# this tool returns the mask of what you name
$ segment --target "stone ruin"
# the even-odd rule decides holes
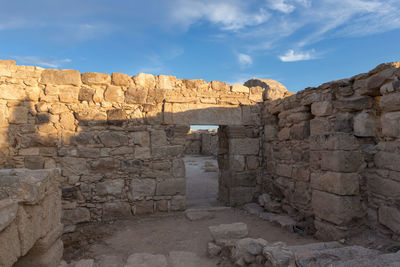
[[[183,156],[187,148],[189,125],[218,125],[219,199],[228,206],[243,205],[264,196],[272,212],[286,214],[313,230],[317,238],[324,240],[337,240],[354,234],[367,228],[390,235],[394,239],[400,239],[400,63],[382,64],[369,72],[346,79],[331,82],[293,94],[277,81],[252,79],[243,85],[231,85],[215,81],[177,79],[173,76],[142,74],[133,77],[123,74],[80,73],[75,70],[58,70],[16,65],[14,61],[0,61],[0,169],[0,218],[0,266],[26,266],[23,262],[30,262],[31,266],[56,266],[62,255],[61,233],[75,232],[76,224],[130,217],[139,214],[185,210],[185,170]]]

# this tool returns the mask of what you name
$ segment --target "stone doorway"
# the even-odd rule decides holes
[[[186,171],[186,203],[187,208],[194,208],[215,206],[219,205],[218,198],[218,183],[219,171],[217,158],[218,154],[218,126],[206,125],[192,125],[188,134],[185,146],[185,155],[184,159]]]

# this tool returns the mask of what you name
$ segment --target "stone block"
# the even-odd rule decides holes
[[[29,110],[27,107],[23,106],[16,106],[9,109],[9,116],[8,120],[10,124],[26,124],[28,121],[28,116]]]
[[[115,147],[119,146],[128,145],[128,142],[129,140],[128,136],[121,133],[113,132],[101,132],[99,135],[100,140],[105,147]]]
[[[253,200],[253,196],[256,190],[255,187],[231,187],[233,188],[229,188],[229,204],[232,206],[236,206],[245,204],[250,202]]]
[[[12,69],[13,71],[16,67],[16,62],[12,60],[0,60],[0,76],[2,76],[11,77],[12,73]]]
[[[170,210],[173,211],[182,211],[186,209],[186,196],[182,195],[175,195],[177,196],[173,196],[170,202]]]
[[[321,117],[319,117],[312,119],[310,122],[310,135],[321,135],[328,134],[330,131],[331,133],[331,126],[329,120],[325,118]]]
[[[81,78],[83,83],[89,85],[106,85],[111,83],[111,76],[108,74],[107,74],[92,72],[81,73]]]
[[[297,140],[301,140],[306,139],[310,136],[310,122],[308,121],[304,122],[303,122],[293,125],[290,129],[290,135],[291,139]]]
[[[164,130],[157,130],[155,131],[151,131],[150,134],[151,146],[154,147],[159,146],[163,146],[168,145],[168,143],[166,133]]]
[[[397,181],[391,180],[387,178],[382,178],[377,175],[371,174],[373,175],[367,175],[367,181],[368,189],[372,192],[378,194],[382,196],[391,198],[396,199],[400,199],[400,181]]]
[[[131,81],[131,77],[126,74],[122,73],[112,73],[111,78],[112,84],[118,86],[122,86],[126,87],[130,85]]]
[[[357,172],[362,165],[364,161],[361,151],[323,151],[321,155],[321,169],[338,172]]]
[[[81,207],[71,210],[63,210],[62,213],[62,222],[67,225],[75,224],[80,223],[86,222],[90,221],[90,213],[88,209],[86,208]]]
[[[257,138],[245,138],[243,139],[230,139],[229,142],[229,153],[235,155],[258,155],[259,151],[259,139]]]
[[[264,128],[264,133],[263,138],[264,136],[264,141],[269,142],[277,139],[278,130],[276,126],[274,125],[265,125]]]
[[[4,230],[8,225],[14,221],[17,215],[18,206],[18,202],[14,200],[10,199],[3,199],[1,200],[0,201],[0,232]]]
[[[102,220],[107,221],[114,220],[120,218],[127,218],[131,216],[132,216],[132,212],[130,204],[126,202],[108,202],[103,204],[103,215]]]
[[[151,152],[153,157],[158,158],[180,157],[182,156],[185,148],[181,145],[174,145],[172,146],[152,147]]]
[[[292,177],[292,166],[287,164],[276,164],[276,174],[278,174],[279,176],[290,177],[288,178]]]
[[[89,172],[88,167],[86,163],[86,159],[81,158],[67,157],[61,157],[60,160],[62,172],[62,175],[66,177],[86,174]]]
[[[134,143],[134,144],[139,145],[143,147],[147,147],[150,146],[150,141],[149,132],[141,131],[139,132],[134,132],[130,133],[130,138],[132,138]]]
[[[296,112],[292,113],[288,113],[290,114],[286,117],[287,122],[292,123],[294,124],[299,123],[303,121],[307,121],[310,120],[311,116],[312,115],[308,112]]]
[[[184,159],[174,159],[172,165],[172,172],[175,178],[184,178],[185,176],[186,171],[185,168],[185,164],[183,160]]]
[[[286,127],[282,128],[278,133],[278,139],[281,141],[288,140],[290,137],[290,128]]]
[[[174,76],[162,75],[158,75],[157,80],[156,88],[171,90],[171,89],[175,89],[176,77]]]
[[[93,96],[95,92],[95,90],[94,89],[89,87],[84,87],[84,86],[80,88],[78,96],[78,100],[81,101],[85,101],[89,103],[90,102],[93,100]]]
[[[229,156],[229,168],[233,171],[243,171],[245,168],[245,156],[241,155],[233,155]]]
[[[354,87],[361,95],[378,96],[380,95],[380,87],[386,83],[387,82],[394,79],[395,68],[389,68],[377,73],[366,79],[364,83],[361,83],[361,86],[357,86],[357,81],[355,82]]]
[[[120,161],[114,158],[99,158],[101,159],[91,162],[90,166],[91,170],[95,171],[96,172],[111,172],[121,167],[121,165]]]
[[[348,112],[344,113],[336,113],[336,118],[334,122],[334,128],[335,132],[352,133],[353,131],[353,114],[351,113],[346,113]]]
[[[134,209],[134,213],[135,215],[146,214],[150,214],[154,212],[154,201],[152,200],[143,200],[141,201],[136,201],[135,204]]]
[[[400,156],[398,152],[392,152],[380,151],[374,155],[374,162],[377,167],[383,169],[387,169],[395,171],[400,171]]]
[[[381,109],[386,112],[399,111],[400,111],[400,92],[396,93],[393,93],[381,96],[379,104]]]
[[[155,88],[155,83],[156,85],[155,77],[151,74],[141,73],[133,77],[133,80],[137,88],[141,88],[150,89]]]
[[[356,173],[345,173],[329,172],[323,173],[325,174],[319,173],[311,173],[311,187],[318,190],[327,192],[339,195],[347,195],[349,196],[354,195],[358,195],[359,191],[359,175]]]
[[[312,207],[314,212],[317,217],[337,225],[344,225],[349,223],[353,220],[364,216],[364,212],[362,210],[360,198],[357,196],[340,196],[316,190],[313,190],[312,197]]]
[[[29,252],[29,253],[36,254],[43,254],[47,252],[52,246],[61,236],[63,233],[64,226],[60,222],[60,224],[48,232],[47,235],[37,241],[33,247]]]
[[[32,170],[43,169],[44,167],[44,158],[40,156],[25,156],[24,159],[24,167],[28,169],[34,169]]]
[[[110,195],[117,197],[120,197],[123,189],[124,187],[124,180],[120,179],[115,179],[117,180],[109,180],[99,183],[96,184],[96,190],[97,194],[101,196]]]
[[[381,206],[379,209],[379,222],[387,227],[397,234],[400,234],[400,213],[399,209],[392,207],[385,206]]]
[[[156,183],[155,179],[132,179],[130,187],[131,191],[132,198],[135,200],[136,199],[140,199],[146,197],[150,197],[155,195]]]
[[[328,241],[335,240],[339,240],[345,238],[351,234],[354,234],[354,231],[348,231],[348,228],[347,230],[342,227],[338,227],[337,225],[326,222],[323,222],[318,220],[314,220],[314,225],[316,229],[316,231],[315,236],[320,240],[324,240]]]
[[[322,101],[320,102],[316,102],[312,103],[311,108],[311,113],[316,116],[327,116],[332,114],[333,109],[332,102],[326,101]]]
[[[184,179],[167,179],[169,180],[164,180],[157,183],[156,190],[156,195],[159,196],[171,196],[179,194],[181,195],[185,195],[186,191],[186,180]]]
[[[377,126],[377,121],[376,117],[372,114],[366,111],[365,111],[358,114],[354,117],[354,134],[355,136],[366,137],[372,137],[376,136]]]
[[[341,111],[343,111],[350,112],[363,110],[372,108],[373,102],[371,97],[365,96],[354,96],[352,97],[346,98],[334,101],[333,104],[335,108]]]
[[[63,70],[47,69],[42,72],[40,82],[44,84],[66,85],[71,85],[80,86],[81,84],[81,77],[80,73],[76,70]]]
[[[249,93],[249,88],[240,84],[235,84],[231,86],[231,90],[232,92],[243,93]]]
[[[105,91],[104,94],[104,100],[110,102],[123,103],[124,101],[124,92],[123,92],[121,87],[119,86],[109,85]]]
[[[249,187],[256,186],[257,180],[256,172],[252,171],[246,171],[242,172],[236,172],[232,173],[230,179],[228,180],[228,184],[232,187],[237,187],[242,186]]]
[[[17,260],[21,255],[20,241],[18,233],[18,229],[16,224],[12,224],[0,232],[0,266],[11,267]]]
[[[209,226],[209,229],[212,237],[214,241],[220,240],[237,239],[243,238],[247,237],[248,233],[248,229],[246,224],[244,223],[239,222],[235,223],[229,224],[224,224],[213,226]]]
[[[400,135],[400,112],[390,112],[385,114],[381,117],[381,121],[382,133],[384,136],[393,137],[399,137]]]

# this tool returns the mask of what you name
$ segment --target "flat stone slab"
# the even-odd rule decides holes
[[[250,214],[254,215],[258,215],[264,211],[264,208],[259,205],[256,203],[248,203],[243,206],[244,210]]]
[[[211,219],[215,217],[214,214],[211,213],[207,211],[186,211],[185,214],[187,219],[189,219],[191,221],[196,221],[204,219]]]
[[[259,217],[265,220],[280,226],[280,227],[290,231],[293,231],[293,227],[296,223],[297,222],[290,217],[286,215],[280,215],[272,213],[264,212],[263,212],[259,214]]]
[[[214,241],[222,239],[238,239],[242,238],[247,237],[248,233],[248,229],[246,224],[244,223],[239,222],[237,223],[227,224],[223,224],[215,226],[210,226],[209,229],[214,240]]]
[[[130,255],[124,267],[168,267],[168,265],[167,258],[163,255],[155,255],[147,253],[136,253],[131,255]]]

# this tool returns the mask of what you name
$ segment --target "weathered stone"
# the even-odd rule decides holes
[[[28,121],[28,113],[29,111],[27,107],[23,106],[18,106],[11,108],[9,111],[9,117],[8,119],[10,124],[26,124]]]
[[[124,93],[121,88],[122,87],[111,85],[109,85],[105,91],[104,93],[104,97],[105,101],[111,102],[122,103],[124,100]]]
[[[72,85],[79,86],[81,85],[81,76],[79,72],[75,70],[61,70],[47,69],[42,72],[41,78],[40,82],[44,84],[68,85]]]
[[[372,98],[367,96],[353,96],[355,97],[351,97],[339,100],[334,101],[333,104],[336,109],[343,111],[356,111],[368,109],[372,107],[372,102],[373,104]]]
[[[400,171],[400,156],[398,152],[392,153],[394,152],[390,152],[380,151],[379,152],[375,154],[374,161],[375,165],[379,168],[392,170],[395,171]]]
[[[211,257],[215,257],[219,255],[221,252],[222,248],[214,243],[212,242],[208,242],[208,247],[207,251],[209,256]]]
[[[248,203],[243,206],[244,210],[248,212],[250,214],[257,215],[262,212],[264,211],[263,207],[262,207],[256,203]]]
[[[245,93],[249,93],[249,88],[245,86],[239,84],[235,84],[231,86],[231,91],[234,92]]]
[[[339,196],[332,194],[316,190],[313,190],[312,199],[312,204],[313,210],[316,216],[330,222],[340,225],[346,224],[350,222],[354,219],[364,217],[364,212],[362,211],[360,198],[356,196]]]
[[[229,142],[229,150],[231,154],[242,155],[258,155],[259,151],[259,139],[253,138],[247,138],[243,139],[230,139]]]
[[[215,226],[209,226],[209,229],[214,241],[222,239],[237,239],[247,237],[248,233],[247,225],[243,223],[239,222],[237,223],[227,224],[223,224]]]
[[[90,219],[90,213],[88,209],[82,207],[71,210],[63,210],[62,213],[62,222],[65,224],[75,224],[84,222],[88,222]]]
[[[111,79],[110,75],[101,73],[91,72],[81,73],[82,82],[85,84],[92,85],[106,85],[111,83]]]
[[[382,110],[386,112],[397,111],[399,111],[400,109],[400,93],[393,93],[391,94],[383,95],[380,99],[380,100],[379,104]]]
[[[176,77],[172,76],[164,75],[159,75],[158,78],[158,83],[156,86],[157,88],[171,90],[171,89],[175,89]]]
[[[103,208],[103,215],[102,219],[106,221],[113,220],[120,218],[126,218],[132,216],[131,206],[126,202],[107,202],[109,203],[104,203]]]
[[[154,212],[154,201],[152,200],[142,200],[140,201],[136,201],[133,210],[135,215],[148,214],[150,214]]]
[[[155,87],[155,77],[151,74],[141,73],[133,77],[133,79],[137,88],[140,88],[151,89]]]
[[[314,102],[311,106],[311,113],[316,116],[327,116],[331,114],[333,110],[333,107],[331,102],[327,101],[322,101],[320,102]]]
[[[379,222],[387,227],[397,234],[400,234],[400,213],[399,209],[392,207],[385,206],[381,206],[379,209]]]
[[[16,66],[16,62],[12,60],[0,60],[0,76],[6,76],[11,77],[12,73],[12,71]]]
[[[121,165],[119,160],[112,158],[101,158],[98,160],[94,161],[90,164],[90,168],[94,171],[99,172],[109,172],[114,170],[120,167],[120,165]]]
[[[96,91],[92,88],[88,87],[81,87],[81,88],[78,95],[78,100],[81,101],[85,101],[89,102],[93,100],[93,96],[95,92]]]
[[[51,230],[50,231],[46,236],[40,239],[35,243],[33,248],[31,249],[29,253],[36,254],[41,254],[45,253],[50,249],[52,245],[56,243],[63,233],[63,228],[64,228],[63,224],[59,223],[58,226]]]
[[[184,195],[186,191],[186,183],[185,179],[167,179],[169,180],[164,180],[157,183],[156,190],[156,195],[161,196],[159,195],[170,196],[178,194]]]
[[[328,134],[330,131],[331,133],[331,126],[329,120],[325,118],[321,117],[319,117],[312,119],[310,122],[310,134],[313,135],[319,135]]]
[[[115,147],[128,144],[128,138],[127,136],[120,133],[112,132],[103,132],[99,134],[99,137],[104,146],[109,147]]]
[[[139,198],[154,196],[156,187],[156,183],[154,179],[132,179],[130,189],[131,187],[131,194],[133,199],[141,199]]]
[[[18,208],[18,204],[17,201],[9,199],[2,199],[4,200],[0,200],[0,232],[4,230],[16,217]]]
[[[121,195],[123,187],[124,187],[124,180],[120,179],[116,179],[118,180],[113,180],[105,181],[101,183],[97,183],[96,186],[96,192],[101,196],[108,195],[112,195],[116,197],[118,197]]]
[[[306,139],[310,136],[310,123],[309,121],[305,121],[294,125],[290,128],[290,135],[291,139],[297,140],[301,140]]]
[[[184,150],[184,146],[178,145],[174,145],[172,146],[152,147],[151,152],[153,157],[156,158],[176,157],[183,155]]]
[[[150,139],[149,134],[150,133],[141,131],[142,132],[136,132],[130,133],[130,137],[132,138],[134,143],[141,146],[146,147],[150,145]]]
[[[399,137],[400,135],[400,112],[391,112],[384,114],[381,118],[381,120],[382,134],[386,136],[393,137]]]
[[[163,130],[158,130],[150,132],[150,136],[151,144],[153,147],[156,146],[163,146],[168,144],[166,134],[167,133]]]
[[[328,170],[338,172],[357,172],[361,166],[363,162],[363,154],[359,151],[322,151],[321,166],[322,170]]]
[[[118,86],[124,86],[126,87],[130,85],[131,79],[127,74],[121,73],[112,73],[111,77],[112,81],[112,84]]]
[[[375,136],[376,134],[377,125],[376,121],[376,117],[370,113],[365,111],[358,114],[354,117],[354,135],[358,136],[363,137]]]
[[[383,196],[396,199],[400,199],[400,182],[398,181],[391,180],[386,178],[380,178],[379,176],[375,175],[368,175],[367,177],[367,181],[368,189],[372,192],[380,195]]]
[[[278,135],[278,139],[281,141],[286,140],[290,138],[290,128],[286,127],[284,128],[283,128],[279,131]]]
[[[323,191],[339,195],[357,195],[359,192],[359,175],[356,173],[345,173],[331,172],[327,172],[323,174],[319,173],[312,173],[311,178],[311,187],[318,190]]]
[[[43,267],[58,266],[61,260],[63,253],[63,243],[59,238],[59,240],[55,242],[49,250],[42,254],[37,255],[33,253],[29,253],[23,257],[22,256],[14,266],[17,267],[23,267],[27,266],[38,267]]]
[[[279,242],[267,246],[263,248],[263,255],[266,257],[267,261],[266,265],[268,266],[270,264],[273,266],[277,266],[281,267],[286,266],[294,266],[293,262],[294,260],[294,253],[288,249],[284,243]]]

